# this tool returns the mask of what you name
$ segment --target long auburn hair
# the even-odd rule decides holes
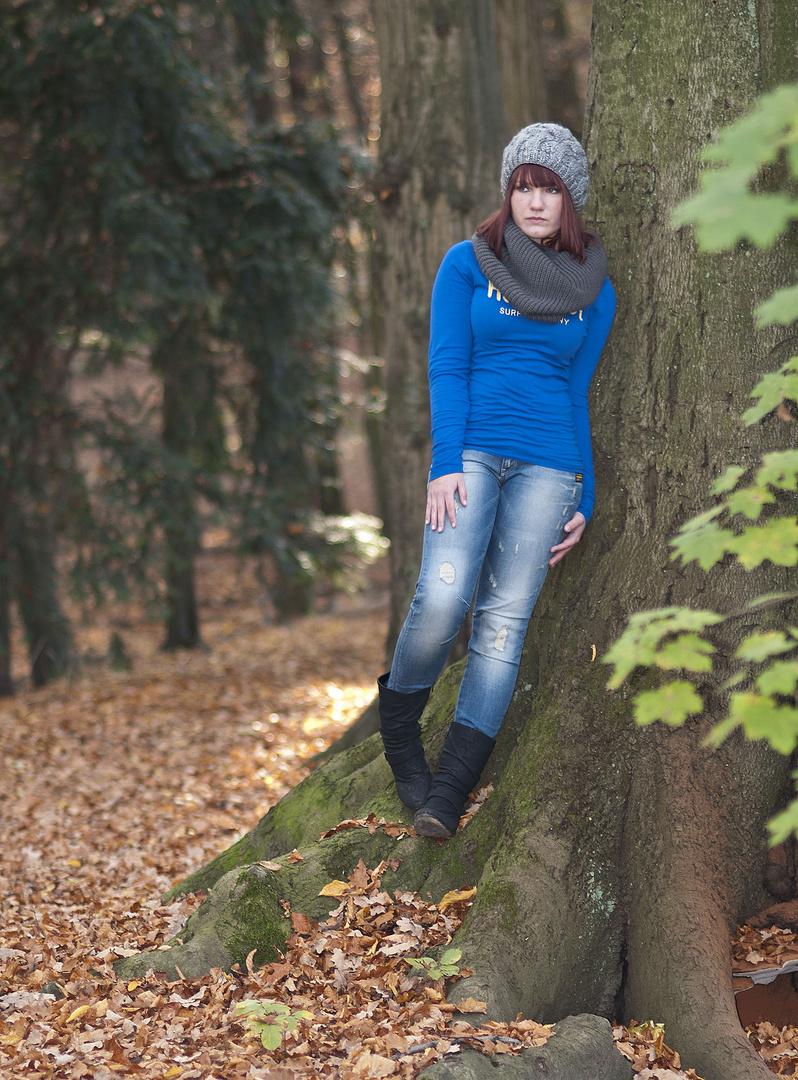
[[[511,175],[501,208],[476,227],[476,234],[485,239],[497,258],[501,259],[502,242],[505,228],[511,217],[511,197],[515,188],[524,186],[539,188],[557,187],[562,193],[562,212],[560,229],[557,235],[545,243],[561,251],[567,251],[581,262],[586,260],[586,246],[599,240],[597,235],[584,227],[578,216],[567,188],[556,173],[538,164],[525,163],[518,166]]]

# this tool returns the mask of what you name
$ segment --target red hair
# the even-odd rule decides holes
[[[525,163],[518,166],[511,175],[501,208],[480,224],[475,231],[477,235],[484,238],[500,260],[504,231],[507,223],[511,218],[511,196],[516,187],[557,188],[562,192],[562,212],[560,229],[557,235],[547,243],[559,250],[567,251],[581,262],[586,260],[586,245],[597,240],[597,236],[582,225],[565,184],[556,173],[538,164]]]

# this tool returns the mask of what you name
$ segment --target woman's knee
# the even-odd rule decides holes
[[[433,622],[440,626],[452,626],[458,629],[466,617],[470,603],[454,589],[435,587],[427,589],[418,588],[411,604],[409,616],[412,625]]]

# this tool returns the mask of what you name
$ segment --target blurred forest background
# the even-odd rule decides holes
[[[424,388],[426,299],[420,300],[406,335],[413,363],[391,353],[391,255],[416,226],[402,217],[389,221],[396,171],[408,168],[381,139],[381,82],[376,39],[388,6],[360,0],[257,0],[78,3],[61,0],[11,0],[0,17],[0,695],[28,680],[40,686],[74,666],[82,656],[74,628],[110,602],[133,603],[163,623],[162,644],[166,649],[201,647],[203,589],[197,568],[225,556],[251,577],[264,621],[282,622],[331,605],[334,595],[359,588],[389,541],[394,541],[393,610],[403,610],[414,574],[420,530],[396,491],[398,474],[415,486],[410,501],[423,499],[423,486],[402,456],[406,444],[423,463],[429,430]],[[495,146],[477,197],[451,227],[463,239],[498,199],[497,164],[507,134],[534,120],[555,119],[581,131],[589,46],[590,2],[495,0],[495,47],[514,56],[501,69],[530,72],[503,88],[504,116],[491,132]],[[414,130],[401,132],[409,161],[422,139],[436,166],[470,172],[467,151],[435,140],[444,130],[429,72],[404,63],[422,98]],[[122,614],[93,643],[90,656],[123,667],[128,663]],[[435,268],[449,241],[440,233],[419,273],[418,295],[427,298]],[[415,386],[390,392],[391,366],[405,379],[412,368]]]

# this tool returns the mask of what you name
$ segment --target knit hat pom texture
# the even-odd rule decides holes
[[[587,203],[589,184],[588,165],[585,152],[578,140],[567,128],[555,123],[538,123],[527,126],[517,133],[504,150],[502,161],[501,178],[502,195],[505,196],[512,173],[521,164],[538,164],[559,175],[566,187],[576,210],[581,211]]]

